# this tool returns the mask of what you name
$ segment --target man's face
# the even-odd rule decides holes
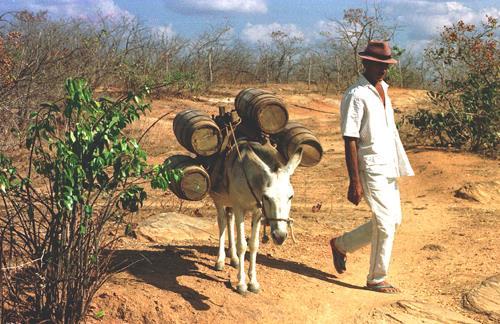
[[[388,63],[377,62],[377,61],[366,60],[365,62],[364,60],[365,75],[369,80],[376,81],[378,82],[383,80],[386,75],[389,65]]]

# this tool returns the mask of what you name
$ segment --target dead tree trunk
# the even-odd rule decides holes
[[[208,54],[208,60],[209,76],[209,81],[211,85],[213,82],[213,78],[212,61],[212,51],[210,50]]]
[[[312,59],[310,56],[309,60],[308,77],[308,90],[310,90],[311,80],[312,64]]]

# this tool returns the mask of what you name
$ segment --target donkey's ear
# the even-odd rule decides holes
[[[248,150],[246,151],[245,158],[249,160],[251,162],[249,163],[254,163],[254,165],[258,165],[263,170],[267,173],[272,173],[272,171],[267,164],[262,161],[261,159],[255,152],[251,146],[248,146]]]
[[[294,173],[295,169],[299,166],[300,163],[302,158],[303,150],[300,146],[299,148],[289,160],[286,166],[286,168],[288,172],[290,175]]]

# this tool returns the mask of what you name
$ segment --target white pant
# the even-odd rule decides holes
[[[361,180],[364,192],[364,196],[372,212],[372,220],[349,232],[345,233],[336,240],[336,246],[341,252],[348,253],[355,251],[371,242],[371,247],[370,268],[367,281],[370,285],[384,281],[387,275],[396,227],[401,223],[402,213],[401,215],[400,196],[396,179],[377,174],[373,174],[360,171]]]

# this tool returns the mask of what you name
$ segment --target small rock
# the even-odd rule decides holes
[[[440,245],[436,244],[427,244],[423,246],[421,250],[424,250],[437,251],[441,252],[445,250],[445,248]]]
[[[322,206],[322,202],[319,202],[312,207],[312,212],[315,213],[320,211]]]
[[[173,212],[172,212],[155,215],[138,224],[135,232],[138,239],[144,239],[148,241],[163,244],[175,241],[208,240],[212,238],[216,238],[217,228],[215,220],[205,219],[206,218],[195,217]]]
[[[500,273],[485,280],[477,287],[464,294],[463,299],[463,303],[464,307],[478,313],[487,315],[494,320],[500,320]]]
[[[486,203],[492,201],[496,199],[500,193],[500,182],[496,181],[488,181],[490,182],[472,183],[468,183],[456,190],[454,195],[455,197],[471,201]]]

